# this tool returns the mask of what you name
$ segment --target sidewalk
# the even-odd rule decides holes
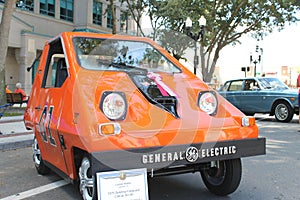
[[[12,117],[2,117],[0,120],[0,133],[1,131],[0,138],[0,151],[8,150],[27,147],[31,146],[33,141],[33,134],[32,130],[26,130],[23,120],[23,116],[16,116]]]

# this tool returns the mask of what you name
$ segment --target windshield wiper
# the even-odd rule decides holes
[[[125,63],[119,63],[113,62],[108,66],[116,68],[121,69],[127,72],[139,72],[145,74],[147,74],[148,70],[143,68],[133,66],[129,65],[128,65]]]

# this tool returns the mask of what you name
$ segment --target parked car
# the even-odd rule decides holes
[[[253,115],[256,113],[267,113],[271,115],[271,116],[275,115],[276,120],[280,122],[290,122],[292,119],[294,114],[299,114],[298,95],[298,91],[295,89],[291,89],[281,81],[277,78],[271,77],[257,77],[255,78],[249,78],[230,80],[226,81],[224,85],[219,89],[219,93],[235,106],[243,112],[248,115]]]
[[[204,183],[211,192],[218,195],[226,195],[236,191],[241,179],[241,157],[260,155],[265,154],[265,138],[258,137],[258,129],[253,116],[246,116],[209,87],[181,64],[165,50],[148,38],[75,32],[64,32],[55,38],[46,42],[42,55],[33,65],[38,65],[31,93],[24,116],[25,127],[34,131],[33,160],[38,173],[45,174],[51,169],[77,185],[83,199],[101,199],[101,188],[111,188],[100,183],[102,173],[123,171],[118,180],[126,178],[125,170],[142,169],[149,178],[157,176],[193,172],[200,172]],[[109,191],[108,195],[119,194],[123,195],[122,191]],[[141,191],[133,188],[129,191]],[[110,179],[117,177],[106,177]]]

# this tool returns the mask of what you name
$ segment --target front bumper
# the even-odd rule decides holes
[[[95,152],[92,153],[92,173],[94,174],[98,172],[143,168],[147,168],[147,172],[151,172],[151,176],[169,174],[171,171],[173,174],[191,171],[186,169],[191,169],[194,171],[199,171],[196,166],[213,161],[234,159],[239,158],[266,154],[266,138],[258,138],[256,139],[249,139],[215,142],[184,145],[168,146],[145,148],[131,149],[111,151]]]

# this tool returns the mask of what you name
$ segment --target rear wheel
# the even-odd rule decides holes
[[[241,161],[238,157],[238,159],[219,161],[215,162],[213,166],[210,166],[201,171],[201,175],[204,183],[209,191],[215,194],[220,196],[224,196],[234,192],[238,187],[240,183],[242,171]]]
[[[79,190],[84,200],[92,200],[96,199],[96,194],[94,184],[94,178],[92,175],[91,164],[90,159],[86,156],[84,156],[81,162],[81,164],[79,168]]]
[[[35,166],[36,169],[39,174],[44,175],[49,173],[50,171],[50,170],[45,164],[40,151],[38,143],[36,138],[35,137],[33,143],[32,147],[33,155],[33,159]]]
[[[290,122],[292,120],[294,113],[293,109],[292,108],[289,104],[290,103],[284,102],[286,101],[282,101],[277,103],[276,103],[274,108],[274,112],[276,120],[280,122]]]

